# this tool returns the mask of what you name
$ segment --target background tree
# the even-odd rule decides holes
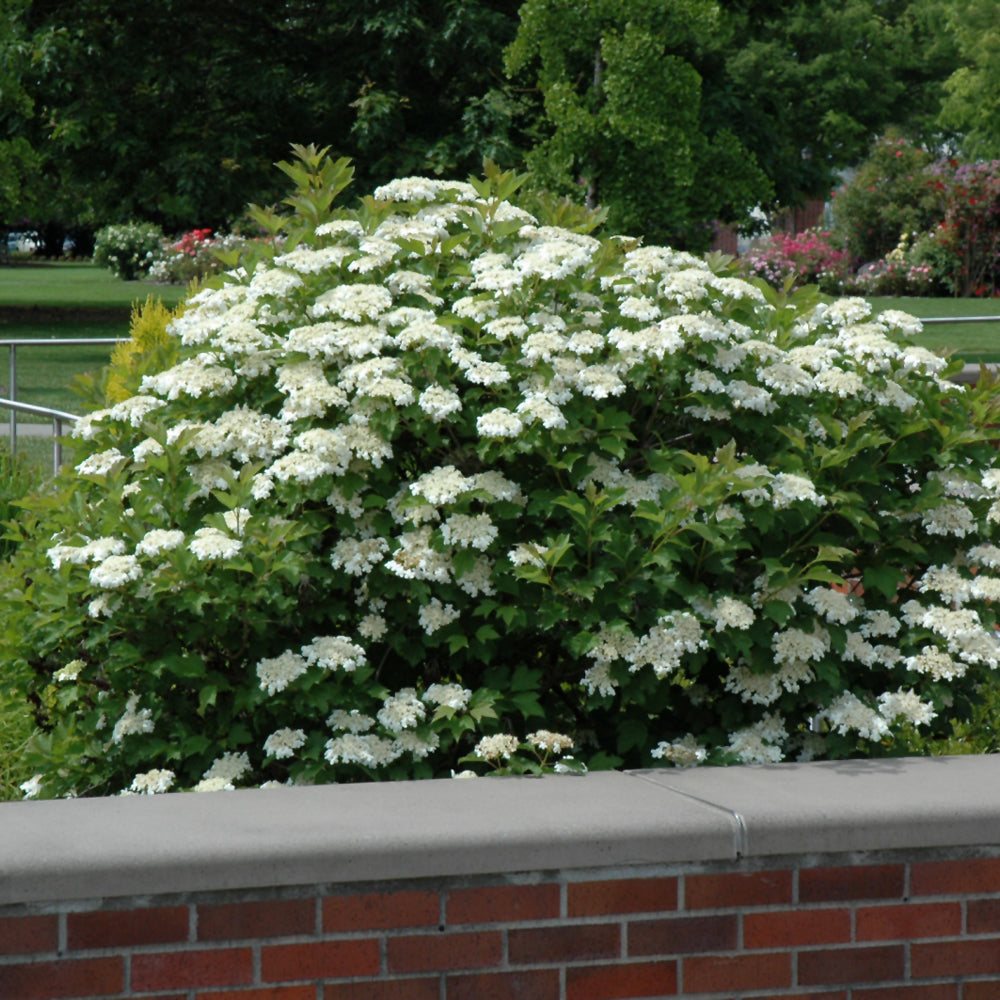
[[[742,219],[754,204],[771,196],[771,185],[751,154],[728,127],[714,128],[702,118],[702,79],[695,65],[707,49],[719,46],[728,32],[718,6],[710,0],[657,0],[623,3],[618,0],[592,0],[586,4],[564,0],[530,0],[521,7],[521,26],[506,58],[508,72],[532,80],[542,98],[543,137],[528,154],[528,164],[539,181],[563,192],[584,192],[587,204],[608,206],[611,227],[686,246],[703,247],[711,240],[713,219]]]
[[[1000,157],[1000,28],[1000,2],[996,0],[962,0],[952,5],[948,28],[957,46],[962,61],[944,85],[947,94],[940,116],[941,125],[960,134],[962,150],[969,156],[990,159]]]
[[[504,151],[507,110],[501,101],[481,99],[499,78],[500,51],[515,31],[516,0],[375,1],[361,5],[345,0],[262,0],[251,5],[230,0],[156,0],[140,5],[114,0],[17,0],[16,13],[5,27],[4,52],[16,38],[28,49],[19,67],[27,100],[0,104],[0,122],[9,136],[21,136],[42,154],[44,183],[52,213],[83,215],[94,224],[142,217],[170,228],[220,224],[239,214],[247,200],[266,201],[279,194],[272,167],[294,141],[320,141],[357,160],[362,184],[378,183],[400,172],[463,173],[480,168],[483,154]]]
[[[789,205],[804,197],[826,197],[839,170],[862,161],[874,139],[892,125],[914,139],[927,139],[939,130],[936,120],[943,95],[943,83],[959,62],[948,28],[949,0],[730,0],[723,4],[734,43],[712,50],[703,68],[705,117],[713,126],[729,128],[754,155],[773,184],[776,202]]]

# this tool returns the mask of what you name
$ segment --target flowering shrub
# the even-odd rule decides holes
[[[940,220],[944,210],[942,192],[931,183],[927,172],[935,159],[930,153],[896,133],[890,133],[875,142],[868,158],[847,182],[832,193],[835,228],[839,241],[846,247],[852,262],[858,264],[881,260],[897,246],[901,233],[924,232]]]
[[[943,251],[948,264],[946,282],[958,296],[996,296],[1000,287],[1000,169],[1000,161],[960,164],[954,160],[935,165],[931,172],[933,186],[945,197],[946,211],[934,234],[934,241]]]
[[[125,280],[135,280],[147,274],[155,259],[160,247],[162,232],[159,227],[151,224],[133,222],[124,224],[108,226],[98,231],[95,238],[94,262],[109,269],[115,276]]]
[[[862,266],[844,282],[847,289],[853,293],[871,296],[922,296],[937,293],[939,287],[932,264],[927,262],[922,251],[926,241],[918,240],[911,246],[911,237],[903,233],[896,247],[882,259]]]
[[[849,259],[847,253],[831,245],[829,232],[812,230],[794,235],[777,233],[750,249],[742,258],[741,267],[746,274],[762,278],[775,287],[781,288],[787,281],[791,287],[811,283],[817,284],[825,292],[837,293],[842,290],[848,269]]]
[[[213,236],[211,229],[196,229],[182,235],[178,240],[162,240],[155,259],[149,270],[149,278],[155,282],[174,284],[188,284],[197,280],[203,280],[226,269],[223,260],[231,251],[241,249],[245,242],[244,238],[233,234]]]
[[[139,393],[82,419],[76,431],[80,463],[26,509],[0,594],[4,665],[30,695],[45,733],[34,743],[28,795],[65,795],[410,777],[551,767],[572,748],[569,767],[774,761],[895,752],[895,734],[961,715],[978,681],[998,666],[993,628],[1000,589],[1000,469],[988,425],[998,421],[996,393],[952,385],[944,360],[904,343],[919,322],[891,310],[875,319],[862,299],[823,303],[813,287],[789,294],[718,272],[690,254],[545,225],[510,202],[519,179],[491,170],[484,181],[396,180],[348,211],[332,201],[350,171],[300,148],[293,215],[260,217],[288,238],[193,297],[171,328],[183,347],[176,365],[144,377]]]

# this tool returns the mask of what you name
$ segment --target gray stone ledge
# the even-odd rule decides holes
[[[1000,845],[1000,757],[968,756],[698,769],[595,773],[588,775],[364,784],[285,789],[0,804],[0,905],[144,895],[539,871],[609,868],[867,851]]]

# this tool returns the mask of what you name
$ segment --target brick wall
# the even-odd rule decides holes
[[[156,883],[161,887],[128,895],[93,896],[93,885],[108,884],[109,871],[59,854],[93,832],[86,824],[52,829],[53,809],[90,817],[85,803],[33,804],[0,807],[0,999],[160,997],[160,1000],[627,1000],[628,997],[813,998],[813,1000],[996,1000],[1000,998],[1000,758],[934,771],[732,769],[704,779],[697,801],[687,789],[671,788],[666,799],[648,777],[627,786],[571,779],[558,783],[443,782],[430,791],[456,802],[483,808],[495,798],[507,824],[491,816],[493,841],[483,840],[480,872],[423,874],[443,867],[428,854],[452,859],[452,868],[469,868],[458,833],[461,812],[441,812],[439,801],[426,814],[412,816],[417,841],[426,833],[424,861],[407,856],[402,866],[422,877],[369,879],[371,864],[356,841],[347,854],[359,879],[322,880],[330,870],[326,852],[314,855],[317,878],[311,885],[302,870],[286,831],[284,848],[266,842],[262,854],[248,847],[259,835],[268,840],[267,816],[294,828],[296,814],[313,851],[308,807],[274,810],[276,798],[296,807],[316,805],[316,821],[329,827],[340,811],[330,806],[359,805],[345,790],[310,790],[310,799],[281,792],[163,797],[159,811],[120,802],[97,810],[103,818],[116,817],[107,839],[116,856],[127,857],[114,838],[152,838],[146,840],[149,862],[130,876],[138,889]],[[836,834],[841,851],[813,849],[830,836],[835,817],[860,807],[876,787],[858,777],[894,782],[900,801],[922,785],[925,797],[904,820],[887,795],[868,808],[883,815],[882,828],[851,821],[854,837],[873,841],[873,849],[859,851],[847,835]],[[659,839],[631,830],[639,806],[619,815],[622,845],[603,839],[602,829],[584,824],[572,801],[603,816],[622,788],[630,795],[654,797]],[[781,815],[783,795],[798,784],[814,793],[818,804],[805,802],[805,814],[819,813],[812,832],[801,818],[783,817],[778,836],[802,841],[802,853],[768,855],[763,815]],[[552,835],[534,845],[520,831],[542,822],[532,809],[515,818],[503,799],[520,793],[543,798],[568,827],[564,843],[548,854]],[[154,839],[165,801],[182,813],[198,808],[203,857],[182,849],[168,864],[160,850],[185,837],[184,823]],[[201,824],[213,811],[261,806],[259,829],[221,827],[214,843]],[[711,782],[731,782],[755,802],[769,781],[775,786],[769,804],[765,794],[758,814],[734,812]],[[709,828],[739,817],[738,851],[713,844]],[[701,834],[692,826],[681,841],[670,841],[686,804],[707,824]],[[39,820],[33,848],[4,850],[4,818],[15,841]],[[18,884],[16,870],[34,864],[52,872],[48,888],[36,877]],[[74,881],[73,865],[89,866],[96,882]],[[706,859],[676,859],[701,843]],[[851,800],[838,801],[837,789],[846,774]],[[357,823],[377,822],[360,809],[347,817]],[[246,868],[245,887],[233,887],[233,872]],[[927,841],[926,846],[891,847],[895,840]],[[950,825],[952,845],[942,845],[941,836]],[[474,798],[456,786],[478,785]],[[329,857],[338,854],[332,831]]]
[[[211,894],[42,907],[42,911],[0,917],[0,997],[9,1000],[48,1000],[55,997],[157,997],[175,1000],[572,1000],[677,996],[799,998],[838,1000],[981,1000],[1000,997],[1000,856],[949,860],[861,859],[855,864],[702,870],[696,866],[673,866],[670,871],[576,873],[550,877],[529,873],[509,878],[325,887],[323,893]]]

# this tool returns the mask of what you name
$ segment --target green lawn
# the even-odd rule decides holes
[[[923,333],[915,339],[918,344],[934,351],[945,350],[958,354],[970,362],[1000,362],[1000,299],[967,299],[904,297],[899,298],[873,297],[871,301],[876,310],[898,309],[921,318],[946,317],[997,316],[998,322],[962,322],[935,324],[926,324]]]
[[[17,263],[7,266],[0,266],[0,306],[38,306],[50,308],[121,308],[127,311],[135,301],[143,302],[150,293],[159,296],[165,304],[172,306],[185,299],[185,288],[181,286],[163,285],[137,281],[126,282],[114,277],[109,271],[87,262],[50,262],[46,263]]]

